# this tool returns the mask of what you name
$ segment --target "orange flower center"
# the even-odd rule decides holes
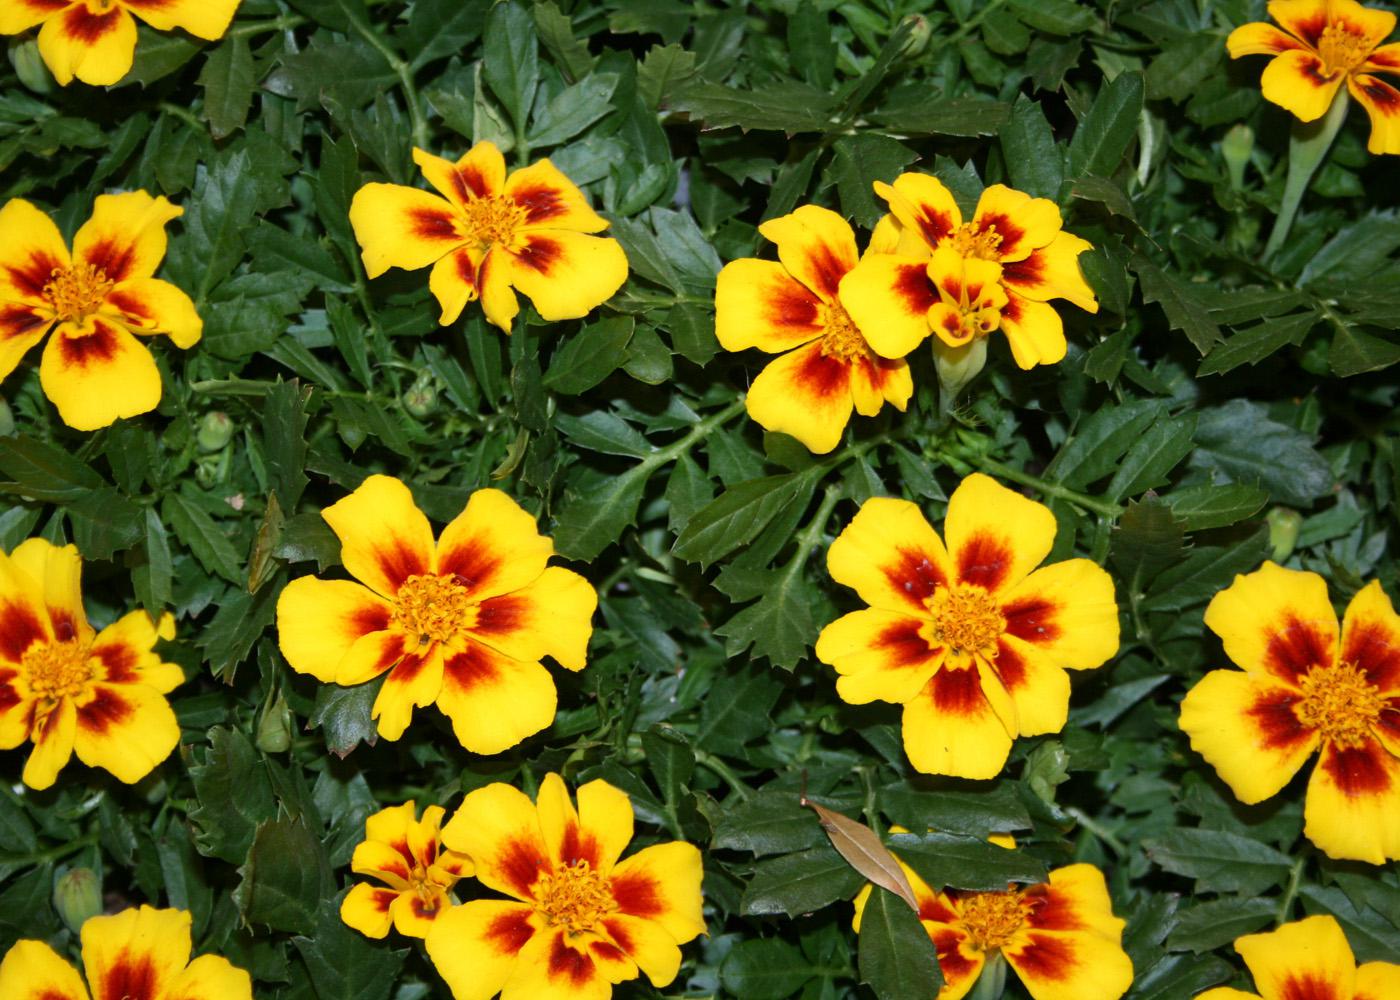
[[[526,210],[515,201],[504,196],[470,199],[464,209],[466,225],[474,238],[483,249],[496,244],[508,245],[513,242],[516,230],[526,221]]]
[[[1347,25],[1335,22],[1327,25],[1319,39],[1317,51],[1324,63],[1324,69],[1329,77],[1337,73],[1350,72],[1366,60],[1373,48],[1364,36],[1354,33]]]
[[[565,927],[570,934],[593,929],[602,918],[618,909],[607,879],[599,873],[586,860],[577,860],[571,865],[559,864],[552,875],[544,875],[537,884],[534,892],[538,910],[544,914],[550,926]]]
[[[869,356],[869,349],[867,343],[839,302],[825,305],[823,318],[825,329],[821,344],[822,354],[848,362]]]
[[[954,589],[939,587],[928,604],[934,620],[934,636],[942,644],[958,652],[993,652],[996,641],[1005,630],[1005,621],[995,600],[981,588],[965,586]]]
[[[960,902],[959,908],[962,925],[969,935],[975,947],[984,952],[1000,948],[1007,944],[1024,923],[1026,912],[1019,893],[1008,891],[979,893],[964,897]]]
[[[1343,663],[1338,665],[1314,669],[1301,683],[1303,698],[1295,707],[1296,716],[1303,725],[1320,732],[1323,738],[1343,747],[1357,747],[1366,742],[1386,703],[1380,692],[1355,665]]]
[[[78,697],[86,691],[93,677],[93,671],[89,665],[86,648],[78,639],[68,641],[31,644],[21,658],[21,666],[28,686],[37,698],[54,701],[69,697]]]
[[[476,603],[470,599],[469,592],[452,578],[436,575],[414,575],[407,578],[397,591],[392,619],[394,624],[406,632],[417,635],[421,645],[430,641],[447,642],[473,626],[476,620]]]
[[[60,320],[78,322],[97,310],[115,283],[108,280],[104,271],[89,264],[75,264],[67,268],[56,268],[50,273],[51,280],[43,287],[43,294]]]
[[[983,229],[977,222],[961,224],[948,237],[949,244],[964,257],[973,257],[995,262],[1000,260],[999,249],[1003,237],[998,233],[994,224]]]

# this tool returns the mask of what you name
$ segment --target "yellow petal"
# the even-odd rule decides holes
[[[8,201],[0,210],[0,300],[39,306],[49,307],[42,290],[51,281],[53,270],[67,267],[70,262],[69,252],[57,227],[49,217],[28,201],[17,198]]]
[[[1026,299],[1043,302],[1053,298],[1064,298],[1090,313],[1098,312],[1098,304],[1093,291],[1085,280],[1078,261],[1079,255],[1094,248],[1090,243],[1070,233],[1059,231],[1048,244],[1031,252],[1024,260],[1003,265],[1001,279],[1007,287]]]
[[[1265,997],[1287,997],[1292,991],[1289,984],[1294,981],[1315,981],[1334,990],[1337,1000],[1353,997],[1356,974],[1354,955],[1339,924],[1331,915],[1309,917],[1280,927],[1272,932],[1244,936],[1235,941],[1235,947],[1250,970],[1257,990]]]
[[[501,193],[505,185],[506,168],[503,156],[493,142],[483,141],[477,143],[455,163],[417,148],[413,149],[413,160],[419,167],[427,181],[441,194],[459,208],[476,199],[495,197]]]
[[[96,430],[110,425],[120,418],[135,416],[154,410],[161,400],[161,377],[150,351],[123,328],[99,317],[89,316],[80,324],[60,323],[45,346],[40,367],[40,380],[45,395],[57,408],[59,415],[68,426],[81,431]]]
[[[1292,50],[1278,55],[1267,64],[1261,78],[1261,89],[1265,99],[1291,112],[1301,121],[1310,122],[1322,117],[1330,107],[1342,84],[1345,75],[1338,73],[1327,74],[1326,68],[1319,57],[1308,51]]]
[[[75,3],[45,21],[38,37],[39,52],[58,83],[65,87],[75,78],[93,86],[110,86],[123,78],[132,66],[137,37],[136,25],[130,14],[119,4],[99,13],[93,13],[84,3]]]
[[[953,576],[952,565],[943,544],[915,503],[889,498],[872,498],[864,503],[858,513],[832,543],[827,556],[827,567],[834,581],[855,589],[863,601],[875,608],[928,618],[928,603],[939,586],[947,587]]]
[[[1338,623],[1327,594],[1327,583],[1315,573],[1286,569],[1266,561],[1257,572],[1237,576],[1229,588],[1216,594],[1205,611],[1205,624],[1221,638],[1227,656],[1247,672],[1269,675],[1289,685],[1295,685],[1316,666],[1331,666],[1337,659]]]
[[[390,906],[390,912],[395,930],[402,936],[425,939],[437,920],[453,908],[453,901],[446,891],[436,889],[427,891],[427,898],[415,892],[400,893]]]
[[[379,735],[391,741],[400,739],[411,720],[414,710],[435,703],[443,689],[443,650],[440,644],[432,643],[407,654],[389,671],[372,707],[371,716],[377,721]]]
[[[0,962],[0,995],[9,1000],[89,1000],[89,995],[77,971],[47,944],[36,940],[20,940],[13,945]]]
[[[406,485],[396,478],[376,474],[368,477],[352,493],[323,511],[322,516],[341,541],[341,557],[347,572],[381,595],[391,598],[410,576],[430,574],[433,567],[434,543],[431,525],[416,505]]]
[[[986,187],[979,199],[973,223],[979,233],[989,232],[994,228],[1001,241],[995,250],[998,260],[1007,263],[1024,260],[1034,250],[1048,245],[1061,230],[1062,219],[1058,206],[1047,198],[1037,198],[999,183]]]
[[[15,565],[40,585],[43,602],[47,609],[54,636],[61,642],[77,637],[89,642],[95,634],[88,622],[81,596],[81,557],[76,546],[71,544],[58,546],[42,538],[32,538],[20,543],[9,556]]]
[[[1055,364],[1064,359],[1067,352],[1067,343],[1063,330],[1062,320],[1054,308],[1043,302],[1036,302],[1008,289],[1008,302],[1001,314],[1001,328],[1007,338],[1016,364],[1025,371],[1041,364]]]
[[[12,303],[0,303],[0,380],[9,375],[19,364],[26,353],[41,340],[53,325],[53,317],[46,312],[35,307]]]
[[[1400,965],[1378,961],[1373,961],[1360,966],[1357,971],[1355,1000],[1386,1000],[1393,997],[1400,997]]]
[[[8,35],[19,34],[42,23],[51,16],[69,6],[71,0],[11,0],[0,6],[0,34]]]
[[[519,310],[518,300],[512,287],[513,273],[513,259],[507,250],[501,247],[492,247],[483,258],[477,274],[478,289],[483,311],[488,321],[506,333],[510,334],[513,321]]]
[[[1043,651],[1011,636],[1003,635],[997,644],[998,656],[987,661],[1013,705],[1018,735],[1030,736],[1062,731],[1067,718],[1070,689],[1069,679],[1064,669]]]
[[[1051,662],[1068,669],[1091,669],[1102,665],[1119,650],[1119,616],[1112,578],[1098,564],[1086,559],[1072,559],[1036,569],[1001,598],[1001,613],[1005,620],[1007,634],[1039,650]]]
[[[520,950],[539,933],[541,920],[526,904],[491,899],[471,901],[451,909],[435,922],[425,941],[428,956],[450,989],[455,1000],[488,1000],[498,994],[516,967]]]
[[[391,267],[413,270],[428,266],[446,254],[469,241],[469,235],[458,210],[441,197],[415,188],[383,183],[369,183],[360,188],[352,199],[349,216],[356,238],[360,245],[366,273],[371,278],[381,275]]]
[[[779,263],[754,259],[740,259],[724,265],[717,278],[715,297],[715,326],[717,339],[726,351],[756,348],[767,353],[781,353],[821,336],[826,328],[822,302]]]
[[[158,30],[165,31],[181,29],[199,38],[210,40],[219,39],[224,35],[241,0],[122,0],[123,4],[139,17]]]
[[[1364,71],[1375,72],[1400,73],[1400,42],[1377,47],[1360,68]]]
[[[659,924],[677,943],[684,944],[706,931],[702,913],[701,883],[703,870],[701,854],[693,845],[682,842],[668,842],[647,847],[619,863],[610,876],[611,891],[620,913]]]
[[[930,308],[939,301],[938,293],[929,277],[928,260],[902,255],[868,253],[840,282],[840,302],[873,351],[885,358],[903,358],[932,333],[927,317]]]
[[[163,196],[152,196],[143,190],[99,196],[95,200],[91,218],[79,229],[74,239],[73,255],[75,263],[86,263],[103,272],[107,280],[117,283],[153,276],[167,250],[166,225],[183,214],[183,208],[172,204]]]
[[[1258,995],[1227,987],[1217,987],[1198,995],[1194,1000],[1263,1000]]]
[[[108,293],[103,311],[124,324],[134,332],[142,334],[166,334],[179,348],[188,349],[201,339],[203,324],[193,302],[185,292],[170,283],[155,278],[132,278],[118,284]]]
[[[508,250],[499,247],[492,253],[507,253],[510,279],[514,287],[529,298],[542,318],[549,322],[581,318],[613,296],[627,279],[628,261],[620,244],[614,239],[561,230],[528,231],[522,238],[522,245]]]
[[[1239,26],[1233,30],[1227,39],[1227,49],[1232,59],[1248,55],[1264,54],[1275,55],[1288,50],[1304,48],[1302,44],[1296,39],[1270,24],[1259,22],[1255,22]]]
[[[1001,485],[986,475],[974,473],[965,478],[950,498],[944,528],[950,558],[959,582],[980,587],[993,594],[1010,594],[1050,552],[1057,530],[1057,522],[1047,507]]]
[[[913,383],[909,364],[904,359],[886,359],[867,352],[865,356],[851,359],[850,384],[855,411],[863,416],[875,416],[887,401],[903,413],[913,394]]]
[[[1346,610],[1341,635],[1341,661],[1356,666],[1383,695],[1400,694],[1400,619],[1379,581],[1371,581],[1355,595]]]
[[[399,894],[396,890],[372,885],[368,883],[356,883],[342,901],[339,912],[342,920],[346,925],[371,938],[380,939],[386,937],[393,923],[390,908]]]
[[[445,255],[434,264],[430,273],[429,288],[441,307],[439,325],[446,326],[456,321],[468,303],[478,299],[477,275],[484,253],[476,247],[464,246]]]
[[[442,830],[442,840],[448,848],[471,857],[476,867],[476,878],[487,887],[527,901],[532,899],[532,889],[541,874],[552,870],[552,863],[544,841],[535,804],[521,791],[505,783],[497,782],[469,792]]]
[[[77,725],[77,714],[71,700],[65,698],[43,719],[36,719],[31,735],[34,745],[22,774],[22,782],[36,790],[43,790],[52,786],[59,772],[68,762],[72,754]]]
[[[615,981],[636,977],[637,970],[615,947],[598,936],[586,933],[574,938],[560,928],[547,928],[525,944],[509,978],[502,989],[501,1000],[538,1000],[557,997],[572,1000],[609,1000],[612,994],[612,968],[620,958],[625,962]]]
[[[466,649],[447,657],[445,676],[437,702],[439,709],[451,719],[454,732],[462,746],[474,753],[495,754],[510,748],[553,723],[557,705],[557,692],[549,672],[538,663],[516,660],[472,641]]]
[[[858,256],[854,234],[847,222],[831,210],[807,204],[787,215],[762,223],[758,229],[763,236],[777,245],[779,258],[787,272],[826,303],[835,302],[841,279],[857,264]]]
[[[581,670],[586,664],[588,643],[592,633],[592,618],[597,606],[597,593],[584,577],[560,567],[548,567],[534,582],[519,590],[483,601],[478,609],[476,623],[469,633],[471,637],[516,660],[537,661],[548,655],[570,670]]]
[[[1364,861],[1378,866],[1400,858],[1400,760],[1375,739],[1368,739],[1358,746],[1342,747],[1332,743],[1324,746],[1308,785],[1305,806],[1305,836],[1331,858]]]
[[[517,591],[537,581],[544,572],[547,561],[553,554],[552,540],[539,533],[536,519],[507,494],[494,488],[474,491],[462,512],[444,528],[436,550],[436,569],[440,575],[454,577],[476,602]]]
[[[827,454],[840,443],[853,409],[850,363],[826,352],[822,341],[815,341],[772,360],[753,381],[746,399],[746,408],[751,418],[767,430],[791,435],[816,454]]]
[[[838,674],[837,691],[842,700],[850,704],[864,704],[877,700],[900,704],[915,698],[944,660],[947,651],[924,636],[929,624],[925,620],[904,614],[871,608],[850,613],[825,627],[816,642],[815,653],[819,660],[835,667]]]
[[[1233,670],[1215,670],[1207,674],[1187,695],[1181,704],[1180,727],[1190,737],[1192,748],[1206,759],[1241,801],[1251,805],[1273,796],[1291,780],[1319,745],[1317,733],[1299,723],[1294,707],[1301,698],[1296,691],[1264,677]]]
[[[162,997],[188,965],[192,945],[190,913],[182,910],[153,908],[143,905],[109,916],[92,917],[81,928],[83,964],[90,987],[98,1000],[144,995]]]
[[[276,615],[279,647],[291,668],[326,683],[335,681],[338,667],[361,638],[389,627],[393,606],[362,585],[351,581],[326,581],[311,577],[303,577],[290,582],[279,595]],[[382,665],[381,672],[391,666],[391,662]]]
[[[1372,128],[1367,147],[1369,152],[1376,154],[1400,154],[1400,90],[1377,77],[1367,74],[1354,74],[1347,79],[1348,89],[1366,111],[1370,119]]]
[[[898,176],[892,186],[876,181],[874,191],[889,204],[892,213],[910,235],[916,236],[931,251],[956,228],[962,223],[962,216],[951,193],[941,181],[929,175],[917,173],[906,173]]]
[[[1025,925],[1031,929],[1054,932],[1094,933],[1112,941],[1120,941],[1126,921],[1115,916],[1103,873],[1095,865],[1079,863],[1050,871],[1049,882],[1034,886],[1024,891],[1023,900],[1029,906]]]
[[[1088,997],[1116,1000],[1124,995],[1132,983],[1133,967],[1120,942],[1094,933],[1030,931],[1002,950],[1007,961],[1035,1000],[1083,1000]]]
[[[923,690],[905,705],[903,716],[903,742],[912,766],[923,773],[988,780],[1000,773],[1010,752],[1012,737],[987,698],[978,671],[971,667],[956,669],[946,666],[934,674]]]
[[[590,208],[582,192],[547,158],[511,173],[504,187],[504,197],[522,207],[525,213],[522,229],[526,231],[536,229],[563,230],[581,233],[598,233],[608,228],[609,223]]]
[[[616,945],[645,973],[654,986],[662,988],[670,984],[678,973],[682,957],[681,951],[673,937],[657,923],[621,914],[615,914],[604,919],[603,928]]]
[[[207,954],[195,958],[170,986],[163,1000],[253,1000],[251,978],[247,972],[234,966],[226,959],[220,956]]]
[[[628,795],[600,778],[580,786],[577,793],[579,818],[583,837],[596,845],[593,853],[597,860],[594,867],[605,872],[610,872],[633,837],[633,810]],[[567,864],[570,859],[567,851],[560,850],[560,856]]]
[[[1376,46],[1394,31],[1397,18],[1392,11],[1363,5],[1355,0],[1331,0],[1327,11],[1333,23],[1360,38],[1367,47]]]
[[[165,697],[145,684],[116,684],[98,683],[92,699],[77,710],[75,750],[79,759],[89,766],[103,768],[125,783],[131,784],[141,780],[172,753],[179,741],[179,725]]]

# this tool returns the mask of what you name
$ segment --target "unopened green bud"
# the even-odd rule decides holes
[[[1045,803],[1054,806],[1058,785],[1067,780],[1069,756],[1062,743],[1057,740],[1049,740],[1036,747],[1028,757],[1023,775],[1033,793]]]
[[[284,753],[291,746],[294,720],[291,711],[279,689],[273,698],[266,706],[259,721],[256,738],[256,746],[265,753]]]
[[[15,427],[15,423],[12,411],[7,401],[0,399],[0,436],[8,436],[14,433]]]
[[[55,879],[54,894],[54,906],[68,928],[76,935],[86,920],[102,913],[102,886],[98,877],[92,870],[85,867],[70,868]]]
[[[221,411],[210,411],[201,418],[196,435],[196,443],[200,450],[207,453],[218,452],[229,444],[234,433],[234,425],[229,415]]]
[[[1303,518],[1299,512],[1291,508],[1279,506],[1271,509],[1266,516],[1269,532],[1269,539],[1271,547],[1271,557],[1274,562],[1283,563],[1292,553],[1296,545]]]
[[[431,373],[423,372],[403,394],[402,401],[406,410],[415,417],[422,418],[428,417],[437,410],[439,394]]]
[[[937,338],[933,338],[933,354],[941,392],[940,410],[945,413],[950,411],[957,396],[982,370],[986,364],[987,339],[983,336],[977,336],[967,344],[959,347],[950,347]]]
[[[1238,124],[1230,129],[1221,143],[1221,152],[1229,172],[1232,189],[1242,190],[1244,185],[1244,172],[1252,154],[1254,143],[1254,133],[1248,125]]]
[[[10,49],[10,58],[20,82],[31,91],[42,94],[54,92],[56,84],[55,80],[43,62],[36,39],[31,38],[12,42]]]
[[[196,458],[195,472],[196,480],[201,487],[208,489],[226,482],[230,466],[230,451],[225,450],[216,454],[202,455]]]
[[[926,50],[931,39],[932,30],[927,18],[919,14],[908,14],[899,23],[909,26],[909,32],[899,54],[902,59],[915,59]]]

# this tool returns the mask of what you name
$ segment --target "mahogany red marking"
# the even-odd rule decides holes
[[[1323,768],[1342,794],[1349,798],[1376,796],[1389,790],[1393,782],[1386,766],[1388,753],[1378,741],[1370,740],[1360,747],[1344,748],[1333,745],[1324,750],[1319,766]]]
[[[1400,690],[1400,636],[1380,622],[1357,620],[1344,637],[1341,661],[1352,664],[1361,670],[1372,684],[1384,691]]]
[[[765,305],[765,318],[775,326],[787,328],[792,327],[803,328],[804,333],[814,337],[819,332],[821,303],[814,295],[794,279],[776,283],[768,289]]]
[[[470,591],[479,588],[499,571],[503,560],[480,533],[462,540],[452,548],[439,553],[439,575],[454,577],[454,582]]]
[[[399,537],[394,536],[374,546],[374,552],[381,572],[391,586],[396,590],[411,576],[426,574],[429,570],[427,557],[415,548],[408,545]]]
[[[1388,116],[1400,114],[1400,92],[1384,82],[1373,77],[1363,77],[1359,76],[1353,78],[1354,85],[1376,106],[1376,110]]]
[[[921,622],[913,618],[905,618],[888,626],[879,633],[873,644],[875,648],[884,652],[892,665],[905,668],[917,666],[927,661],[932,655],[933,651],[928,640],[920,634]]]
[[[576,988],[581,988],[593,978],[594,966],[590,958],[565,944],[562,934],[557,934],[552,942],[548,961],[550,978],[555,979],[566,979]]]
[[[355,608],[352,612],[349,619],[349,625],[354,632],[360,635],[386,630],[389,626],[391,619],[391,610],[386,606],[377,603],[371,604],[367,603]]]
[[[1023,260],[1002,264],[1002,282],[1013,285],[1035,287],[1044,281],[1047,265],[1041,250],[1036,250]]]
[[[129,951],[122,953],[108,970],[96,993],[94,1000],[156,1000],[157,976],[148,956],[133,956]]]
[[[895,590],[906,595],[912,604],[924,611],[924,603],[931,598],[939,586],[945,587],[949,584],[939,567],[925,554],[913,549],[899,549],[895,562],[884,570],[887,579]]]
[[[940,241],[948,236],[954,228],[953,220],[949,213],[939,211],[923,204],[916,204],[917,224],[924,237],[925,241],[932,247],[936,247]]]
[[[1247,715],[1255,724],[1265,749],[1285,750],[1309,739],[1312,733],[1298,719],[1294,707],[1301,700],[1301,696],[1287,690],[1271,689],[1261,693],[1247,710]]]
[[[105,644],[91,648],[91,655],[101,661],[106,671],[106,680],[113,683],[126,683],[138,681],[139,654],[129,646],[118,644]]]
[[[473,288],[477,287],[478,279],[478,266],[472,259],[470,254],[462,250],[455,254],[454,261],[459,276],[462,281]]]
[[[1019,245],[1026,235],[1025,229],[1003,213],[990,213],[976,219],[980,232],[985,232],[994,226],[1002,241],[997,250],[999,255],[1008,255],[1022,249]]]
[[[102,14],[91,14],[85,4],[77,4],[63,14],[61,24],[63,34],[74,41],[90,46],[95,44],[108,34],[118,29],[122,23],[122,19],[130,16],[120,7],[114,7]]]
[[[113,689],[104,685],[98,685],[93,700],[78,709],[78,725],[91,732],[105,733],[115,727],[132,720],[136,713],[135,707]]]
[[[792,373],[794,384],[804,393],[822,400],[848,395],[850,387],[850,366],[844,361],[836,357],[827,355],[818,347],[804,348],[806,354],[802,362]]]
[[[907,312],[925,315],[928,309],[939,300],[938,293],[929,279],[926,266],[922,264],[899,264],[892,290],[903,302]]]
[[[127,291],[113,290],[106,295],[107,303],[120,311],[128,317],[144,324],[154,322],[155,314],[149,307],[149,303],[140,297]]]
[[[1012,692],[1021,687],[1026,680],[1030,671],[1030,666],[1019,652],[1004,642],[999,640],[997,658],[995,662],[995,670],[999,679],[1007,690]]]
[[[984,532],[977,532],[964,541],[957,555],[959,579],[962,583],[975,585],[989,591],[995,591],[1004,583],[1012,564],[1012,555],[1004,540]]]
[[[22,655],[33,642],[49,638],[40,620],[27,606],[12,603],[0,605],[0,657],[14,663],[18,663]]]
[[[54,321],[40,316],[28,307],[16,304],[0,304],[0,341],[23,336],[41,328],[45,328]]]
[[[535,931],[529,921],[529,912],[523,909],[497,915],[486,928],[485,935],[502,953],[512,954],[519,952],[534,935]]]
[[[529,898],[529,892],[540,873],[551,867],[538,847],[528,839],[514,839],[509,841],[501,848],[497,863],[501,874],[515,893],[523,898]]]
[[[1343,995],[1337,985],[1323,977],[1309,974],[1298,976],[1291,976],[1282,986],[1278,1000],[1342,1000]]]
[[[590,833],[583,833],[577,821],[570,820],[566,824],[565,833],[560,845],[560,861],[568,866],[580,860],[586,861],[595,869],[600,867],[600,851],[596,838]]]
[[[559,189],[542,185],[518,189],[511,196],[515,202],[526,210],[526,224],[533,225],[567,214],[568,208],[563,193]]]
[[[123,245],[111,239],[99,240],[83,252],[83,259],[93,267],[102,272],[108,281],[119,282],[131,276],[135,261],[135,246],[131,242]],[[120,8],[114,8],[111,12],[97,17],[109,18],[111,14],[117,12]]]
[[[1030,977],[1063,981],[1069,977],[1079,962],[1072,944],[1066,940],[1030,931],[1028,944],[1017,952],[1008,956],[1014,968],[1025,977]]]
[[[961,932],[950,928],[934,930],[929,935],[935,946],[939,965],[946,981],[952,983],[962,982],[972,975],[979,964],[976,960],[968,958],[957,946],[967,937]]]
[[[1027,921],[1030,926],[1036,929],[1054,931],[1071,931],[1085,929],[1086,925],[1075,911],[1071,898],[1064,892],[1048,884],[1039,884],[1031,887],[1023,893],[1022,900],[1028,906]]]
[[[814,290],[828,302],[836,302],[840,281],[850,269],[850,264],[835,250],[824,242],[818,241],[805,250],[811,267],[813,278],[818,287]]]
[[[414,233],[420,238],[428,240],[461,242],[453,216],[445,210],[435,210],[417,207],[409,212],[409,220]]]
[[[1333,661],[1334,651],[1333,638],[1319,630],[1316,624],[1302,620],[1296,614],[1288,613],[1281,627],[1272,631],[1268,638],[1265,654],[1266,662],[1274,672],[1287,679],[1295,682],[1308,673],[1313,666],[1330,665]]]
[[[445,664],[445,680],[456,687],[460,693],[466,693],[481,685],[486,685],[499,679],[502,675],[492,655],[482,647],[474,643],[469,643],[463,651],[448,658]]]
[[[1061,606],[1041,596],[1036,595],[1022,598],[1002,606],[1002,614],[1006,622],[1005,632],[1020,639],[1033,643],[1052,643],[1062,635],[1062,627],[1054,620]]]
[[[12,683],[14,679],[18,676],[17,671],[9,670],[0,670],[0,715],[4,715],[20,704],[21,700]]]
[[[955,669],[946,666],[932,676],[927,689],[934,705],[941,713],[968,716],[981,716],[986,708],[986,702],[976,668]]]
[[[95,364],[109,363],[119,352],[118,338],[115,331],[100,322],[94,322],[92,333],[84,336],[60,336],[57,346],[66,364],[76,367],[85,368]]]
[[[30,298],[42,300],[44,287],[52,280],[53,272],[66,266],[66,262],[42,252],[34,252],[25,264],[20,266],[4,265],[10,281],[21,293]]]
[[[653,918],[664,913],[666,908],[665,904],[656,881],[644,872],[634,871],[612,875],[611,886],[613,896],[622,912],[636,917]]]
[[[558,241],[539,235],[531,235],[520,249],[515,252],[517,261],[541,274],[548,274],[564,256],[564,248]]]

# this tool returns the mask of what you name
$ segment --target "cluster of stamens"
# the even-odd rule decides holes
[[[392,622],[403,630],[418,636],[421,644],[431,641],[445,642],[460,635],[476,621],[476,606],[467,589],[449,577],[434,575],[414,575],[407,578],[396,593]]]
[[[934,622],[934,638],[956,652],[990,652],[1005,629],[1005,621],[996,602],[987,592],[975,587],[963,587],[955,588],[939,587],[927,603]]]
[[[1314,668],[1300,683],[1304,698],[1295,705],[1295,713],[1301,724],[1320,733],[1324,738],[1343,748],[1362,746],[1369,738],[1372,728],[1378,721],[1385,702],[1380,692],[1359,668],[1348,662],[1332,666]]]
[[[504,196],[470,199],[463,209],[467,226],[482,249],[494,245],[509,245],[513,242],[516,231],[526,222],[526,210],[513,200]]]
[[[823,319],[825,328],[825,332],[821,342],[821,349],[823,354],[847,363],[867,357],[870,352],[866,341],[860,333],[842,306],[838,302],[825,306]]]
[[[1334,22],[1327,25],[1319,39],[1317,50],[1324,64],[1324,70],[1327,76],[1351,71],[1363,63],[1370,54],[1372,47],[1363,36],[1353,32],[1344,24]]]
[[[61,642],[35,643],[21,656],[21,664],[28,687],[40,699],[56,701],[66,697],[77,697],[85,691],[93,676],[84,647],[78,639]]]
[[[43,294],[60,320],[80,321],[97,310],[105,300],[114,283],[107,279],[106,272],[87,263],[76,263],[66,268],[55,268],[51,271],[50,280],[43,288]]]
[[[985,952],[1004,947],[1022,926],[1025,920],[1026,910],[1017,891],[972,893],[959,901],[959,911],[962,924],[976,948]]]
[[[569,865],[559,864],[552,875],[543,876],[536,885],[534,893],[538,908],[552,927],[563,927],[571,934],[593,929],[601,919],[618,909],[607,880],[585,860],[578,860]]]
[[[978,258],[990,261],[1000,261],[999,248],[1002,242],[1002,237],[993,225],[982,228],[978,223],[966,223],[957,227],[947,238],[947,244],[964,257]]]

